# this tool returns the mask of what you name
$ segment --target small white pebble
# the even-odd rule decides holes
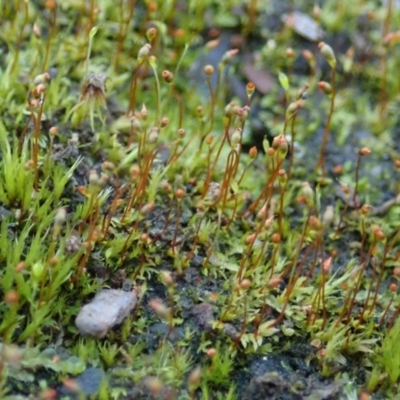
[[[82,307],[75,321],[75,323],[81,335],[90,336],[97,338],[101,338],[105,337],[110,329],[124,320],[136,306],[138,296],[135,290],[129,292],[117,289],[101,290],[96,295],[91,302]]]

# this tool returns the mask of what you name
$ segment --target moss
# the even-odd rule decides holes
[[[293,12],[289,4],[267,6],[255,1],[121,2],[103,1],[59,3],[50,0],[43,2],[7,2],[1,12],[0,107],[0,263],[1,325],[0,390],[2,398],[34,395],[47,400],[61,394],[89,398],[81,373],[86,366],[106,370],[98,385],[98,398],[237,399],[268,392],[276,398],[317,398],[330,395],[344,398],[397,397],[400,360],[394,356],[399,331],[399,204],[398,91],[398,8],[358,0],[350,9],[341,2],[329,1],[311,11],[307,1],[295,5],[324,31],[323,42],[305,40],[295,19],[281,15]],[[79,311],[101,288],[133,289],[140,293],[138,304],[130,316],[101,339],[80,338],[74,321]]]

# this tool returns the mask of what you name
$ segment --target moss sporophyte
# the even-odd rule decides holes
[[[400,273],[400,152],[396,138],[398,126],[398,56],[400,12],[394,1],[378,2],[355,0],[350,8],[342,1],[327,1],[311,10],[301,4],[263,7],[258,1],[119,1],[30,2],[6,1],[0,8],[2,59],[0,63],[0,270],[0,398],[9,399],[100,398],[231,399],[300,398],[397,398],[399,393],[400,359],[396,350],[400,331],[400,298],[398,292]]]

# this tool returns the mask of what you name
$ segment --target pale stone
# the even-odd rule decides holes
[[[101,338],[105,337],[110,329],[114,326],[121,323],[130,313],[136,306],[138,297],[136,291],[125,291],[117,289],[106,289],[98,292],[91,302],[83,306],[76,319],[75,323],[81,335],[90,336],[97,338]]]
[[[317,41],[321,40],[323,36],[323,32],[316,21],[312,18],[306,14],[296,11],[288,15],[283,16],[283,19],[286,25],[293,29],[297,34],[311,41]]]

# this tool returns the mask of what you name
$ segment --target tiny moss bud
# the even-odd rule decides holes
[[[244,108],[238,107],[235,110],[235,112],[236,116],[241,117],[242,117],[244,112],[243,109]]]
[[[35,77],[33,81],[33,83],[35,86],[40,84],[44,84],[48,81],[50,80],[50,74],[47,72],[40,74]]]
[[[166,192],[166,193],[170,193],[172,192],[172,188],[170,183],[168,181],[164,180],[165,181],[162,181],[160,185],[162,190]]]
[[[256,88],[254,83],[252,82],[248,82],[246,86],[246,91],[248,99],[249,98],[252,96],[255,90],[255,88]]]
[[[216,356],[217,354],[217,350],[214,348],[210,348],[208,349],[207,349],[206,353],[209,358],[212,358]]]
[[[251,147],[249,151],[249,155],[251,159],[255,159],[257,157],[258,151],[256,147],[254,146],[252,147]]]
[[[179,28],[174,31],[174,37],[177,39],[181,39],[185,37],[186,33],[185,29]]]
[[[30,99],[29,103],[32,108],[37,108],[39,104],[39,101],[36,99]]]
[[[33,159],[32,161],[31,159],[29,160],[25,163],[25,167],[24,165],[25,170],[29,170],[32,169],[32,168],[34,165]]]
[[[214,292],[210,294],[209,297],[210,301],[215,302],[217,301],[219,297],[218,293]]]
[[[161,128],[162,128],[166,127],[169,123],[169,119],[165,117],[163,119],[162,117],[160,124]]]
[[[286,137],[285,138],[284,134],[281,134],[277,136],[273,139],[273,141],[272,146],[275,150],[279,152],[279,153],[283,158],[287,156],[286,155],[288,151],[289,146]]]
[[[362,392],[361,392],[359,396],[359,400],[371,400],[371,396],[368,392],[364,391]]]
[[[236,128],[234,132],[232,133],[231,138],[231,143],[232,147],[236,147],[241,141],[242,129],[240,128]]]
[[[55,225],[62,225],[66,220],[66,209],[63,207],[62,207],[58,209],[56,214],[54,220]]]
[[[130,119],[130,124],[134,131],[140,131],[142,126],[140,121],[136,116],[132,116]]]
[[[299,102],[297,101],[290,103],[286,110],[286,118],[289,119],[293,117],[298,111],[300,107],[299,106]]]
[[[45,8],[50,9],[54,9],[56,6],[56,1],[54,0],[46,0],[45,4]]]
[[[152,144],[156,143],[159,137],[159,129],[160,128],[154,127],[150,129],[147,139],[147,143]]]
[[[148,43],[144,44],[139,50],[138,55],[138,61],[141,62],[142,62],[149,57],[151,50],[151,45]]]
[[[54,267],[58,265],[60,260],[59,259],[58,257],[54,256],[50,259],[49,263],[51,267]]]
[[[327,349],[323,348],[317,351],[317,355],[321,358],[325,358],[326,356],[326,350]]]
[[[68,379],[64,379],[62,383],[65,388],[72,393],[73,393],[77,394],[81,392],[81,388],[77,380],[70,378],[66,378]]]
[[[108,161],[104,161],[102,164],[102,168],[107,171],[113,171],[115,170],[115,166],[112,162]]]
[[[46,90],[46,85],[43,83],[41,83],[37,85],[35,89],[36,93],[39,95],[45,92]]]
[[[24,356],[24,350],[23,350],[15,345],[9,345],[2,343],[2,361],[15,367],[19,366],[23,360]]]
[[[285,170],[283,169],[279,169],[278,173],[278,177],[280,184],[285,184],[287,180],[287,175]]]
[[[364,148],[361,148],[359,152],[360,156],[365,156],[371,154],[371,150],[367,147],[362,147]]]
[[[268,230],[272,227],[274,220],[274,216],[272,216],[270,217],[265,220],[264,227],[267,231]]]
[[[147,40],[150,42],[154,40],[157,34],[157,29],[154,27],[150,28],[149,28],[146,33]]]
[[[393,268],[393,272],[392,270],[394,276],[397,276],[395,277],[400,278],[400,268],[398,267]]]
[[[92,185],[96,185],[94,186],[100,185],[100,179],[98,174],[96,170],[95,169],[91,169],[89,172],[89,183]]]
[[[72,133],[71,138],[69,142],[70,145],[75,146],[79,143],[79,134],[77,133]]]
[[[201,213],[205,211],[206,207],[204,204],[205,203],[199,202],[196,205],[196,211],[199,213]]]
[[[232,49],[228,51],[227,51],[223,56],[220,63],[225,64],[229,63],[238,53],[240,51],[237,49]]]
[[[165,82],[170,83],[172,83],[174,78],[173,74],[169,71],[168,70],[164,70],[162,73],[162,76]]]
[[[155,314],[161,318],[165,319],[169,319],[171,315],[171,312],[169,308],[165,305],[161,299],[156,298],[149,301],[149,304],[151,308],[155,313]]]
[[[130,171],[130,175],[133,180],[134,178],[134,180],[138,178],[140,174],[140,167],[137,165],[133,165],[132,167],[131,165]]]
[[[324,274],[328,274],[330,272],[332,263],[332,257],[330,257],[324,261],[322,265],[322,270]]]
[[[326,95],[330,95],[332,92],[332,87],[329,83],[324,81],[320,81],[319,83],[318,81],[318,86]]]
[[[364,204],[361,208],[361,212],[363,215],[367,215],[370,211],[372,208],[372,206],[368,204]]]
[[[317,230],[319,230],[321,227],[321,223],[317,216],[310,216],[309,221],[309,225],[312,229]]]
[[[188,379],[189,392],[193,392],[194,388],[198,386],[200,383],[201,378],[202,374],[201,368],[199,366],[192,370],[192,371],[189,376]]]
[[[315,3],[313,8],[312,13],[313,17],[318,21],[320,20],[321,14],[321,9],[319,5],[317,4],[319,3]]]
[[[304,50],[302,53],[303,57],[309,62],[315,61],[314,60],[314,55],[308,50]]]
[[[332,172],[337,175],[341,175],[342,174],[344,169],[343,166],[344,165],[339,164],[337,165],[332,168]]]
[[[267,287],[270,289],[274,289],[275,288],[280,284],[281,280],[282,279],[278,276],[274,276],[270,278],[267,283]]]
[[[286,49],[285,54],[286,52],[286,57],[290,59],[292,59],[294,56],[294,50],[290,47]]]
[[[186,134],[186,133],[185,129],[181,128],[177,130],[179,131],[177,132],[179,137],[182,138],[184,138]]]
[[[142,215],[146,215],[150,213],[154,208],[154,202],[150,202],[146,204],[141,208],[140,212]]]
[[[225,106],[224,113],[226,117],[230,117],[233,116],[234,113],[236,108],[236,103],[234,102],[232,102]]]
[[[322,221],[325,226],[329,226],[333,223],[334,217],[334,207],[330,205],[329,204],[326,208],[322,218]]]
[[[210,146],[213,142],[213,136],[207,136],[206,139],[206,144]]]
[[[310,206],[314,204],[314,192],[309,183],[308,182],[304,182],[300,185],[302,186],[302,190],[301,191],[302,195],[306,201],[306,203]]]
[[[391,45],[389,44],[396,42],[398,39],[398,32],[390,32],[383,38],[382,43],[385,46]]]
[[[18,263],[16,267],[16,272],[19,273],[20,273],[26,269],[26,265],[24,261],[22,261]]]
[[[212,27],[208,32],[208,37],[213,38],[217,38],[219,37],[221,33],[219,29],[215,27]]]
[[[276,244],[280,243],[281,239],[281,235],[278,233],[274,233],[271,237],[271,241],[275,244]]]
[[[101,186],[105,186],[109,181],[110,179],[109,175],[103,172],[100,174],[100,178]]]
[[[58,398],[58,394],[56,390],[52,388],[45,388],[41,390],[39,394],[39,400],[55,400]]]
[[[371,228],[371,230],[376,240],[379,241],[383,240],[385,237],[385,235],[381,228],[376,225],[372,225]]]
[[[303,106],[303,102],[300,100],[304,100],[308,97],[307,90],[309,89],[309,85],[308,82],[304,82],[300,87],[297,92],[296,96],[298,104],[298,108],[304,107]]]
[[[256,234],[254,233],[249,235],[245,238],[245,243],[248,245],[252,244],[252,242],[253,244],[256,238]]]
[[[211,65],[206,65],[204,68],[204,72],[207,76],[211,76],[214,72],[214,67]]]
[[[56,136],[58,133],[58,127],[56,126],[52,126],[49,130],[49,135],[52,136]]]
[[[185,192],[183,189],[177,189],[175,194],[177,199],[180,200],[184,197],[186,193]]]
[[[146,387],[150,392],[153,396],[157,396],[161,393],[164,388],[164,384],[163,383],[159,378],[154,376],[150,376],[145,378],[144,383]]]
[[[161,270],[160,273],[163,283],[168,286],[173,286],[174,284],[174,282],[171,273],[169,271]]]
[[[32,277],[36,280],[40,280],[44,271],[44,265],[40,262],[36,262],[32,267]]]
[[[331,67],[332,68],[334,69],[336,66],[336,58],[333,50],[330,46],[323,42],[319,42],[318,46],[322,55]]]
[[[148,58],[148,60],[150,65],[153,69],[157,68],[157,59],[154,55],[150,55]]]
[[[147,120],[148,115],[148,111],[144,103],[142,106],[141,112],[140,110],[140,115],[143,120]]]
[[[251,284],[251,281],[248,279],[243,279],[240,283],[240,287],[242,290],[246,290],[250,288]]]
[[[265,152],[266,153],[267,153],[270,147],[269,141],[268,140],[266,136],[264,136],[262,144],[263,148]]]
[[[216,39],[208,41],[205,45],[206,50],[212,50],[216,48],[220,44],[220,40],[219,39]]]
[[[16,304],[18,303],[20,297],[17,291],[13,290],[9,290],[9,291],[5,293],[4,298],[5,303],[9,305]]]

